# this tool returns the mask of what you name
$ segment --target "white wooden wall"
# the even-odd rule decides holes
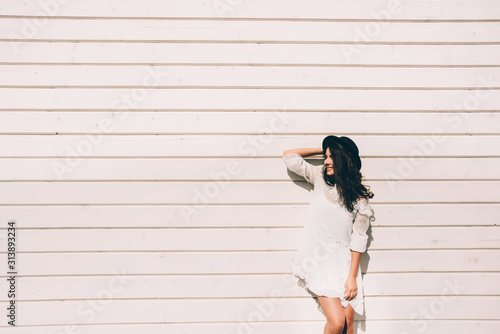
[[[311,299],[290,277],[289,266],[298,246],[310,193],[303,179],[287,171],[280,156],[285,148],[318,147],[328,133],[353,137],[361,151],[364,177],[376,195],[371,201],[377,217],[368,251],[362,258],[367,315],[355,318],[361,327],[358,333],[500,333],[500,122],[500,3],[496,1],[437,1],[160,0],[122,1],[102,0],[0,0],[0,119],[1,315],[0,332],[18,331],[29,334],[68,333],[212,333],[323,333],[324,319]],[[17,327],[10,331],[6,322],[6,230],[9,219],[17,222]]]

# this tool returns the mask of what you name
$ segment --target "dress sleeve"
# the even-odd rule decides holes
[[[363,253],[366,251],[368,238],[367,231],[370,226],[370,222],[375,220],[374,210],[369,205],[368,199],[364,198],[360,198],[354,206],[355,216],[353,225],[353,229],[351,237],[350,245],[350,249],[357,252]]]
[[[317,173],[318,173],[322,166],[316,166],[311,164],[304,159],[300,154],[296,153],[289,153],[283,155],[283,160],[288,169],[293,172],[305,178],[308,183],[314,184],[314,179]]]

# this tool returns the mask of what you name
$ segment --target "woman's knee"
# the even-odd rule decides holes
[[[345,323],[345,319],[342,319],[342,321],[334,320],[327,321],[327,333],[330,334],[341,334],[343,331]]]

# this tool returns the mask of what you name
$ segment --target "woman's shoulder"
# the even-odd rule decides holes
[[[314,175],[315,179],[318,177],[323,177],[323,171],[324,165],[318,165],[314,166]]]

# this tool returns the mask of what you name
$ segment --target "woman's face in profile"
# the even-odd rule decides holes
[[[327,171],[327,175],[332,175],[334,174],[333,165],[333,160],[332,160],[329,148],[327,148],[324,157],[324,165]]]

